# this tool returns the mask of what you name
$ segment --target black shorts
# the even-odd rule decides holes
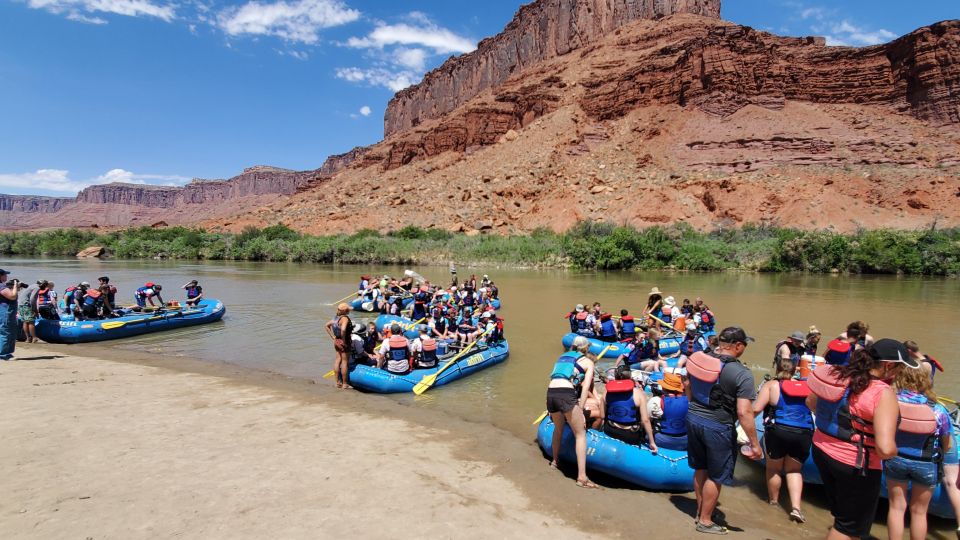
[[[869,535],[874,520],[881,487],[882,470],[868,469],[865,475],[853,467],[839,462],[831,458],[814,445],[812,451],[813,459],[820,473],[829,507],[834,518],[834,529],[838,532],[853,537],[865,537]]]
[[[603,432],[611,437],[622,441],[628,444],[640,446],[645,434],[638,424],[635,429],[629,429],[613,425],[609,422],[604,421]]]
[[[547,388],[546,404],[548,413],[554,413],[558,412],[565,413],[569,412],[578,406],[579,402],[576,390],[572,388]]]
[[[806,461],[809,456],[812,443],[813,431],[785,426],[770,425],[766,427],[763,442],[766,453],[768,458],[777,460],[788,457],[802,464]]]
[[[688,413],[687,418],[688,465],[695,470],[706,470],[710,479],[719,484],[728,485],[732,483],[738,451],[735,428],[731,425],[722,424]]]

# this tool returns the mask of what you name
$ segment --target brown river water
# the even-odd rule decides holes
[[[944,396],[960,397],[960,369],[954,361],[953,347],[960,339],[960,325],[952,323],[960,296],[960,280],[901,277],[857,277],[822,275],[769,275],[748,273],[590,272],[480,268],[459,268],[460,276],[489,274],[500,288],[511,355],[508,362],[421,396],[403,395],[385,397],[413,407],[450,414],[470,422],[489,424],[528,442],[536,435],[531,422],[543,411],[547,372],[561,350],[560,339],[569,328],[563,316],[578,303],[600,302],[606,311],[640,313],[652,285],[677,299],[702,297],[718,317],[718,328],[736,323],[757,339],[743,357],[759,380],[768,372],[775,343],[793,331],[816,325],[824,334],[824,342],[844,330],[847,323],[860,319],[869,322],[872,336],[914,339],[926,353],[939,359],[948,370],[937,377],[937,391]],[[361,273],[402,275],[403,268],[230,262],[186,263],[147,261],[14,259],[3,263],[13,276],[28,282],[41,278],[55,281],[59,290],[83,280],[94,282],[99,275],[109,275],[120,292],[121,303],[132,303],[133,290],[147,280],[165,285],[170,299],[183,299],[179,287],[191,279],[199,279],[207,297],[220,299],[228,306],[224,322],[108,343],[111,348],[225,362],[293,377],[319,380],[332,367],[333,349],[322,326],[333,314],[331,303],[353,291]],[[741,463],[737,474],[745,486],[726,490],[721,499],[729,508],[748,508],[765,500],[761,469]],[[816,488],[811,487],[807,513],[810,522],[822,527],[828,517]],[[433,281],[446,281],[449,276],[446,266],[413,268]],[[952,522],[933,520],[931,537],[952,537]],[[820,536],[819,532],[804,530],[803,538]],[[878,523],[872,534],[887,536]]]

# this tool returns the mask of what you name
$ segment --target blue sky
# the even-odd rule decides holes
[[[227,178],[249,166],[263,164],[295,169],[317,169],[327,155],[381,140],[384,107],[395,91],[416,81],[448,57],[471,50],[479,40],[500,31],[521,4],[516,1],[455,2],[447,1],[393,2],[367,0],[0,0],[0,192],[70,195],[89,184],[116,181],[180,185],[192,178]],[[832,44],[858,46],[884,42],[932,22],[960,16],[957,0],[928,0],[906,4],[901,1],[724,0],[723,18],[784,35],[825,35]]]

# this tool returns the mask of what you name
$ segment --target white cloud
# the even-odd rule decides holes
[[[371,115],[372,111],[370,107],[368,106],[362,106],[359,111],[362,116],[367,117]]]
[[[155,3],[149,0],[27,0],[27,4],[30,8],[43,10],[56,14],[66,15],[68,19],[80,22],[95,24],[106,24],[106,20],[90,15],[99,13],[114,14],[135,17],[145,16],[158,18],[168,22],[172,21],[176,16],[174,5]]]
[[[358,20],[361,12],[350,8],[340,0],[300,0],[291,2],[281,1],[272,3],[263,3],[251,1],[239,7],[228,8],[220,12],[217,19],[219,27],[229,35],[236,36],[245,34],[275,36],[288,41],[309,44],[318,43],[320,30],[345,24]]]
[[[868,46],[888,42],[896,38],[896,34],[883,28],[872,30],[856,24],[852,23],[847,19],[840,18],[838,9],[806,4],[790,0],[786,0],[782,4],[793,9],[800,19],[811,22],[809,30],[826,38],[828,46]]]
[[[20,173],[0,174],[0,189],[11,188],[30,192],[38,190],[69,194],[76,193],[91,185],[118,182],[136,184],[150,184],[174,186],[188,182],[190,178],[174,175],[137,174],[123,169],[113,169],[97,177],[84,180],[74,180],[69,177],[69,171],[57,169],[41,169],[34,172]]]
[[[368,67],[349,67],[336,69],[336,77],[349,82],[385,87],[395,92],[410,86],[421,80],[431,61],[452,53],[465,53],[473,51],[477,46],[474,41],[437,25],[424,14],[416,11],[406,15],[403,21],[396,24],[377,22],[374,29],[364,36],[349,38],[344,46],[366,50],[365,57],[372,62]]]

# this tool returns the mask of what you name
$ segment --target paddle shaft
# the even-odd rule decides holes
[[[537,425],[548,415],[548,411],[544,411],[533,423],[533,425]],[[598,359],[602,358],[605,353],[611,348],[613,347],[613,343],[604,348],[601,352],[597,357]]]
[[[422,394],[434,384],[439,375],[455,363],[476,345],[479,340],[491,331],[492,329],[485,330],[478,338],[450,360],[434,374],[426,376],[415,386],[414,391],[417,395]]]

